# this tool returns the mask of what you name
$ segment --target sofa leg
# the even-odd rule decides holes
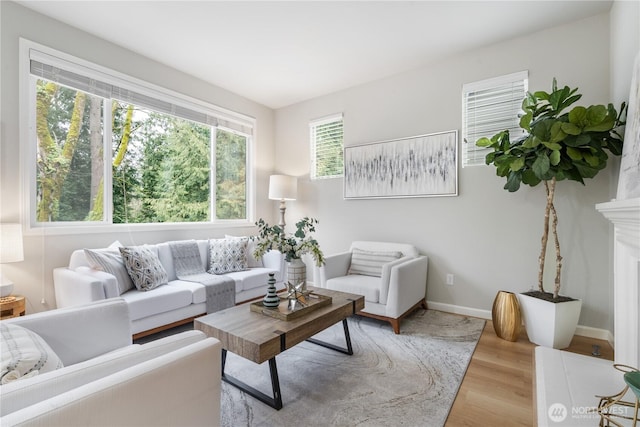
[[[400,334],[400,319],[389,319],[389,321],[393,329],[395,334]]]
[[[425,310],[429,309],[428,308],[427,304],[426,299],[423,299],[421,302],[421,307]]]

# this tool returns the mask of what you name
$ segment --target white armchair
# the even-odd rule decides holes
[[[314,268],[314,286],[363,295],[365,299],[365,308],[357,314],[390,322],[396,335],[400,332],[400,320],[419,307],[427,309],[426,294],[428,260],[426,256],[420,255],[413,245],[397,243],[362,241],[354,241],[349,251],[325,257],[325,265]]]

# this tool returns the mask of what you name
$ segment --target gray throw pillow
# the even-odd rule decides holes
[[[223,274],[231,272],[248,270],[248,265],[246,252],[247,250],[247,239],[230,238],[228,239],[213,239],[209,240],[210,262],[208,273],[213,274]]]
[[[63,367],[63,363],[51,348],[38,334],[20,326],[2,322],[0,325],[0,357],[1,361],[0,372],[0,383],[3,384],[37,375],[41,373],[49,372]]]
[[[88,263],[91,268],[103,271],[113,275],[116,279],[118,288],[118,294],[121,295],[135,287],[129,275],[118,248],[109,248],[105,249],[83,249]]]
[[[132,280],[137,289],[141,291],[148,291],[168,283],[168,275],[161,263],[157,255],[149,248],[145,246],[136,246],[132,247],[123,247],[119,248],[125,265]]]
[[[379,251],[369,251],[353,248],[352,253],[351,263],[348,274],[355,274],[381,277],[383,264],[393,261],[402,257],[402,253],[398,251],[385,252]]]

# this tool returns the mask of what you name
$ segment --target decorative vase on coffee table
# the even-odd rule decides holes
[[[263,299],[263,304],[265,307],[274,308],[279,306],[280,299],[276,293],[275,283],[276,281],[273,273],[269,273],[268,285],[267,289],[267,293]]]
[[[299,258],[295,258],[287,263],[287,276],[288,280],[291,284],[296,285],[303,283],[302,291],[306,291],[306,266],[304,262]]]
[[[520,333],[522,320],[521,311],[517,297],[514,293],[505,291],[499,291],[494,300],[492,311],[492,322],[497,336],[505,340],[514,342],[517,341]]]

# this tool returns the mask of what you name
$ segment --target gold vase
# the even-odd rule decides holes
[[[494,301],[492,311],[492,318],[494,329],[498,337],[508,341],[517,341],[520,333],[522,319],[521,312],[517,297],[514,293],[505,291],[499,291]]]

